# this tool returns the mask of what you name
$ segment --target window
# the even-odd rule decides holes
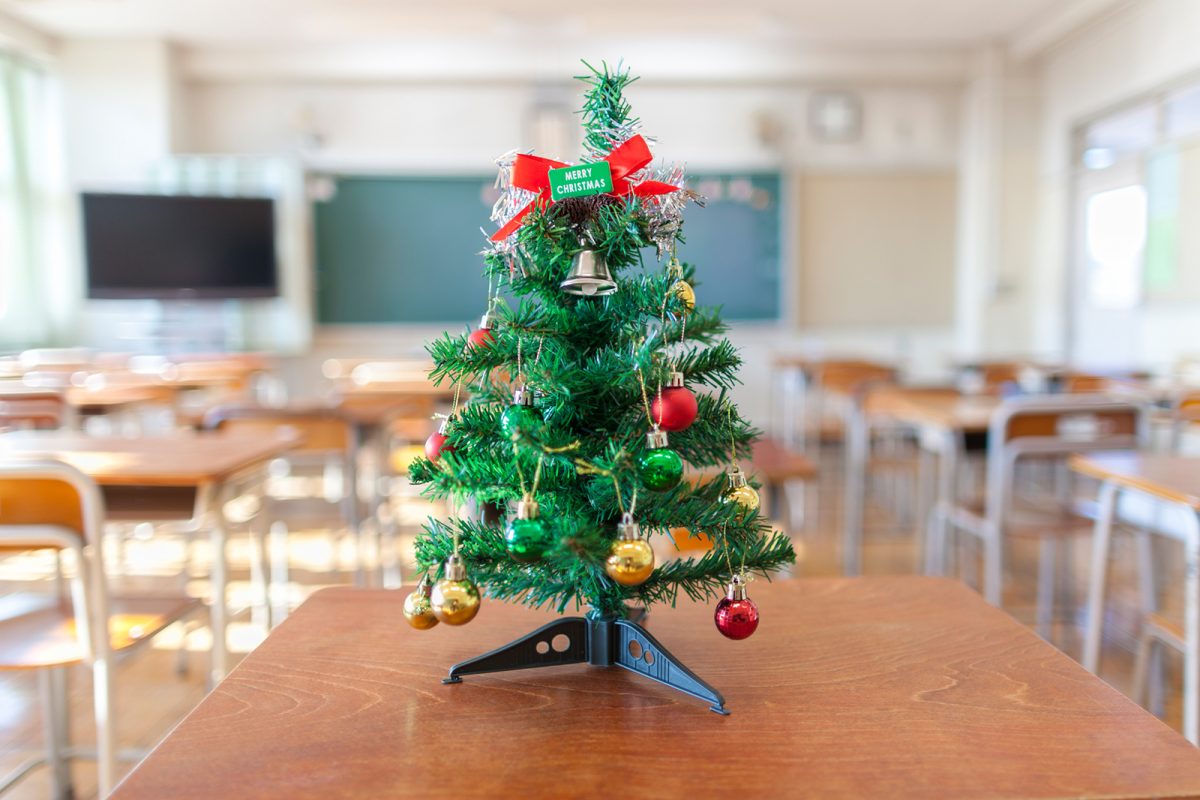
[[[1139,184],[1093,194],[1087,201],[1085,213],[1086,258],[1088,263],[1087,289],[1092,306],[1099,309],[1129,309],[1137,306],[1141,299],[1141,270],[1147,230],[1147,191]]]
[[[0,344],[10,347],[42,344],[52,336],[52,319],[65,317],[59,306],[70,301],[61,274],[65,251],[63,223],[66,201],[62,178],[54,81],[43,70],[19,57],[0,51]],[[58,287],[54,293],[47,291],[50,286]]]

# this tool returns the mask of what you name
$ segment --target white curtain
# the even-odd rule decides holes
[[[42,68],[16,55],[0,51],[0,348],[11,349],[54,343],[69,333],[65,321],[72,307],[77,307],[78,285],[65,272],[67,241],[65,221],[68,205],[63,171],[58,99],[54,79]]]

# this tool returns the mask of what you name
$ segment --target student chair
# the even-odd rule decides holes
[[[90,755],[70,745],[66,670],[73,665],[84,664],[93,672],[99,793],[103,798],[113,789],[118,755],[114,723],[113,670],[115,656],[148,640],[171,624],[204,609],[202,601],[184,596],[109,597],[100,538],[106,512],[100,490],[90,479],[72,467],[55,461],[25,461],[0,464],[0,552],[55,549],[60,569],[53,595],[9,594],[0,599],[0,670],[37,670],[44,702],[45,756],[23,764],[7,777],[0,778],[1,793],[43,763],[51,769],[54,798],[73,797],[69,759]],[[61,556],[70,553],[71,572],[62,578]]]
[[[932,548],[933,563],[944,572],[948,553],[948,539],[952,529],[977,537],[983,545],[984,596],[992,605],[1002,606],[1003,549],[1006,537],[1027,537],[1040,539],[1037,612],[1039,631],[1048,639],[1053,612],[1055,563],[1062,538],[1091,533],[1092,519],[1070,502],[1068,481],[1060,481],[1057,494],[1049,503],[1016,505],[1018,465],[1035,459],[1058,468],[1069,455],[1083,451],[1133,449],[1145,440],[1147,426],[1145,408],[1134,402],[1097,395],[1054,395],[1016,398],[1002,403],[990,417],[987,441],[985,496],[980,502],[942,501],[935,505]]]
[[[266,437],[275,437],[283,430],[298,434],[301,442],[283,459],[288,467],[288,477],[299,477],[302,484],[322,483],[322,492],[286,490],[265,485],[258,517],[260,523],[279,519],[278,512],[285,503],[296,507],[308,500],[304,512],[312,512],[311,500],[319,495],[339,508],[336,522],[344,526],[353,539],[355,583],[365,583],[360,502],[357,489],[358,483],[357,456],[360,445],[357,430],[352,420],[337,410],[321,407],[267,407],[255,405],[226,405],[211,409],[204,417],[202,428],[206,430],[237,430]],[[286,594],[289,568],[286,537],[282,525],[273,526],[272,538],[278,537],[272,560],[267,543],[267,532],[261,523],[251,526],[257,553],[254,566],[262,597],[271,610],[269,623],[278,623],[288,612]],[[331,469],[340,475],[339,495],[326,494],[329,482],[323,479]],[[279,586],[272,602],[271,584]],[[336,547],[332,568],[337,569]]]

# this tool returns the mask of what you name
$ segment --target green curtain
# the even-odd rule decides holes
[[[52,343],[59,332],[70,290],[60,282],[65,253],[64,216],[66,205],[58,124],[58,106],[53,80],[44,70],[18,56],[0,51],[0,346],[9,349]]]

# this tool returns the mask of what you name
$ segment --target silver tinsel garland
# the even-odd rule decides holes
[[[671,250],[682,222],[684,208],[690,200],[703,205],[703,198],[684,187],[685,171],[683,165],[671,164],[656,167],[653,163],[626,177],[633,187],[647,180],[656,180],[680,187],[678,191],[665,194],[638,198],[637,213],[645,223],[660,258]],[[498,226],[503,226],[537,197],[537,193],[512,185],[512,170],[519,151],[512,150],[495,160],[499,170],[495,185],[501,194],[493,207],[490,218]],[[603,153],[585,143],[586,159],[590,162],[602,160],[614,149],[639,133],[637,122],[613,127],[604,133],[611,146]],[[518,249],[518,237],[515,232],[504,240],[496,241],[488,240],[488,251],[511,254]],[[642,134],[647,143],[652,148],[656,140]]]

